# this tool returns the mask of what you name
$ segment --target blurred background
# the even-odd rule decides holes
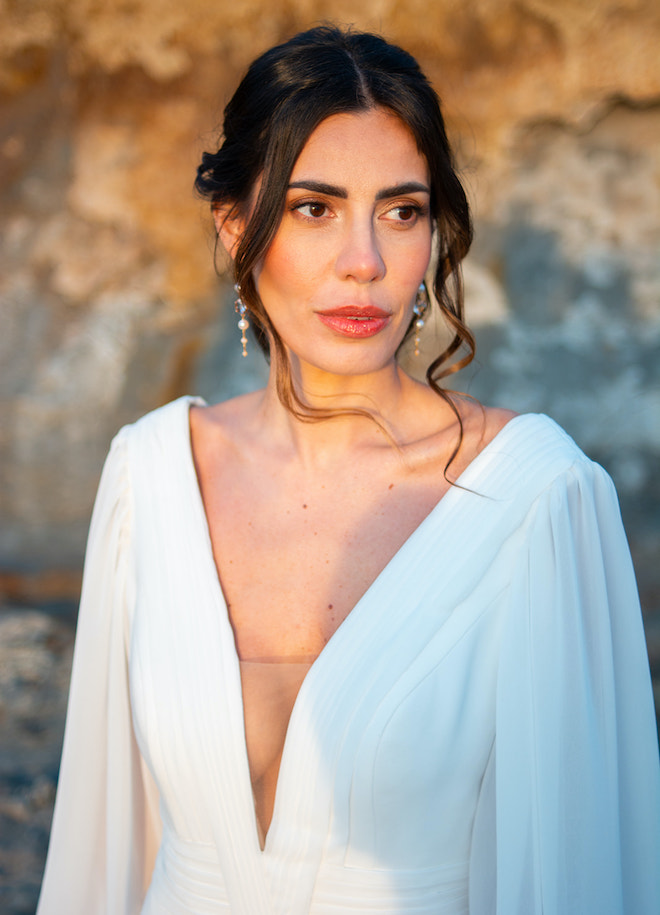
[[[380,32],[415,54],[439,92],[475,216],[477,241],[465,267],[468,317],[478,340],[478,361],[454,383],[488,403],[552,415],[615,479],[639,580],[656,691],[660,674],[660,10],[657,0],[433,0],[310,0],[0,0],[0,910],[11,915],[33,912],[43,864],[57,767],[84,543],[93,499],[108,444],[121,425],[186,392],[217,400],[261,384],[266,370],[254,344],[242,360],[230,281],[213,273],[213,230],[207,208],[191,189],[199,156],[216,141],[224,105],[248,63],[265,48],[326,18]],[[433,358],[433,328],[423,336],[423,355]]]

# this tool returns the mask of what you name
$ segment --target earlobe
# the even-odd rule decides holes
[[[217,235],[230,257],[234,259],[245,228],[245,221],[237,205],[219,205],[212,206],[212,211]]]

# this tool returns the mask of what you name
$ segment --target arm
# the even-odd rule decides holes
[[[139,910],[151,873],[160,831],[156,790],[140,756],[132,726],[128,680],[128,635],[134,588],[131,564],[131,509],[125,435],[121,433],[114,441],[104,468],[92,518],[86,556],[61,767],[47,863],[37,915],[128,915]]]
[[[596,915],[656,915],[660,910],[660,774],[649,672],[634,576],[613,487],[604,470],[581,459],[540,496],[529,518],[528,548],[521,557],[512,585],[511,611],[503,636],[497,699],[496,737],[475,823],[470,912],[474,915]]]

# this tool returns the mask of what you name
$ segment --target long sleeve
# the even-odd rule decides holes
[[[37,914],[44,915],[129,915],[139,912],[149,881],[160,833],[157,792],[140,756],[133,731],[129,695],[128,656],[128,634],[134,594],[131,554],[131,497],[127,458],[126,433],[120,433],[113,443],[103,471],[89,533],[62,758],[48,857]]]
[[[540,495],[527,520],[527,546],[521,550],[511,590],[510,614],[503,632],[496,702],[496,738],[482,788],[473,835],[470,895],[470,915],[658,915],[660,911],[660,775],[650,679],[634,575],[613,487],[604,470],[582,458]]]

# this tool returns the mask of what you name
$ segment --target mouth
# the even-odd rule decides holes
[[[364,338],[376,335],[388,325],[391,315],[381,309],[371,306],[364,308],[353,306],[345,306],[330,310],[316,313],[318,318],[323,324],[342,336],[354,338]]]

